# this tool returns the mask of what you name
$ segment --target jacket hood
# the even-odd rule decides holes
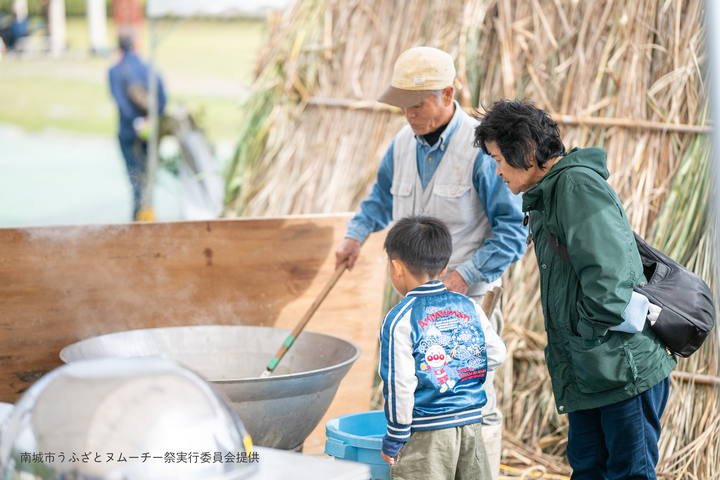
[[[523,205],[522,209],[525,213],[530,210],[540,210],[540,202],[550,198],[557,182],[568,169],[582,167],[590,169],[594,171],[607,181],[609,176],[609,172],[607,168],[607,154],[605,150],[599,147],[593,147],[582,149],[576,147],[569,151],[565,156],[555,163],[545,175],[534,185],[527,190],[523,195]]]

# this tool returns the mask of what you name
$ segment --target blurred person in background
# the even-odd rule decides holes
[[[134,51],[135,44],[132,29],[120,31],[118,38],[118,46],[122,57],[109,71],[110,90],[119,109],[119,126],[118,137],[133,191],[133,220],[143,219],[141,210],[142,194],[147,161],[147,142],[150,132],[150,125],[148,119],[149,99],[148,90],[148,67]],[[158,114],[162,115],[167,101],[162,81],[158,74]]]
[[[28,35],[28,17],[21,19],[14,13],[13,14],[4,16],[0,13],[0,39],[5,48],[12,50],[16,47],[17,41]],[[2,53],[3,45],[0,45],[0,53]]]

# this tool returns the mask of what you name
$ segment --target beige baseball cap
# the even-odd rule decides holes
[[[462,87],[456,76],[456,72],[452,56],[445,52],[431,47],[416,47],[405,51],[400,55],[395,63],[391,84],[379,97],[377,101],[402,108],[407,108],[418,104],[434,91],[443,89],[453,84],[459,91]]]

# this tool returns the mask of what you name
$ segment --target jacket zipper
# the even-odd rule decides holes
[[[529,225],[530,219],[530,212],[529,210],[525,212],[524,217],[522,222],[522,226],[525,227]],[[529,247],[533,240],[533,234],[531,231],[530,227],[528,227],[528,235],[526,239],[526,247]]]

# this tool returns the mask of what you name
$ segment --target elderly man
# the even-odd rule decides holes
[[[500,283],[500,278],[509,265],[524,256],[526,232],[522,226],[521,197],[514,195],[495,174],[496,162],[473,145],[475,122],[454,100],[454,87],[459,87],[452,56],[435,48],[416,47],[402,53],[395,64],[391,85],[380,96],[379,101],[401,108],[409,124],[395,136],[379,167],[376,182],[369,197],[361,205],[361,210],[349,223],[345,240],[336,252],[337,264],[348,258],[348,269],[352,268],[359,255],[362,243],[370,233],[384,229],[390,222],[411,214],[436,216],[448,224],[453,238],[453,251],[447,274],[442,280],[448,290],[466,294],[482,304],[485,293]],[[483,432],[495,479],[498,475],[499,467],[502,414],[497,407],[491,373],[485,383],[488,400],[483,410]],[[502,334],[503,320],[499,306],[489,318],[497,333]]]

